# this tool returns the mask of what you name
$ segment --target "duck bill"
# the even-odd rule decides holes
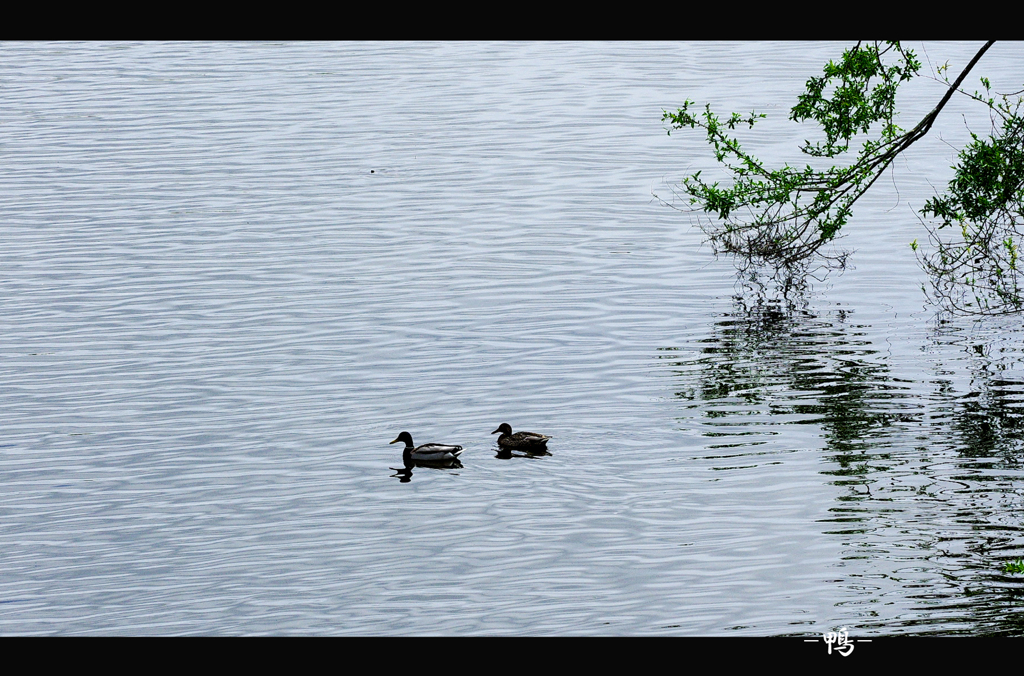
[[[500,428],[495,430],[490,434],[495,434],[500,432],[501,430]]]
[[[389,442],[389,445],[392,444],[396,443],[400,441],[401,440],[397,438],[391,442]]]

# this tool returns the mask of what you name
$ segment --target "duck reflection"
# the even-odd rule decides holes
[[[449,469],[459,469],[463,468],[461,461],[456,458],[445,462],[435,462],[410,460],[405,463],[404,467],[400,468],[389,468],[396,473],[390,476],[399,478],[400,482],[405,483],[411,481],[414,468]]]
[[[546,449],[534,449],[524,450],[498,446],[495,457],[500,459],[523,458],[537,458],[545,456],[550,456],[553,454]]]

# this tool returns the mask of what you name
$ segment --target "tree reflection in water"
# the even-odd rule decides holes
[[[746,303],[739,297],[730,313],[717,319],[708,335],[684,346],[659,349],[658,360],[672,371],[674,396],[684,405],[681,429],[705,437],[705,458],[719,463],[718,469],[753,471],[781,463],[785,453],[823,451],[830,483],[843,489],[819,525],[821,532],[842,538],[847,552],[845,581],[851,590],[865,590],[865,604],[878,603],[880,596],[902,595],[911,608],[897,620],[903,631],[928,634],[930,624],[948,633],[951,622],[962,620],[969,634],[1020,634],[1024,623],[1014,619],[1024,587],[1021,577],[1002,572],[1004,561],[1024,556],[1022,444],[1024,421],[1023,332],[985,332],[939,327],[913,364],[871,344],[869,326],[858,325],[847,310],[816,313],[803,304],[780,302]],[[782,480],[782,470],[769,470],[764,481]],[[891,619],[878,625],[893,628]]]

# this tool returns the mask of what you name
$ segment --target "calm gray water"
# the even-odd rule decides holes
[[[913,210],[949,179],[957,145],[987,124],[967,100],[954,100],[934,131],[873,188],[847,227],[852,269],[817,284],[790,308],[741,293],[729,260],[714,260],[691,216],[663,205],[684,174],[715,165],[698,133],[666,135],[660,114],[689,98],[724,111],[762,109],[770,116],[746,142],[773,162],[800,161],[797,144],[813,132],[784,119],[805,81],[848,45],[793,43],[457,43],[0,44],[0,378],[0,634],[815,635],[846,625],[853,636],[932,633],[1021,634],[1021,577],[1002,573],[1005,561],[1022,556],[1024,335],[1019,318],[939,323],[920,290],[925,280],[907,244],[926,235]],[[462,444],[462,468],[401,471],[401,448],[387,443],[407,429],[416,441]],[[549,457],[497,459],[493,431],[501,422],[551,435]],[[995,45],[977,69],[1003,91],[1020,89],[1024,43]],[[925,64],[964,66],[979,44],[914,44]],[[907,127],[935,104],[943,88],[923,78],[902,99]]]

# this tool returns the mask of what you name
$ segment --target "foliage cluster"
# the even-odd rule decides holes
[[[949,183],[945,194],[928,200],[920,212],[937,220],[939,225],[929,224],[929,237],[935,250],[929,254],[919,253],[919,259],[932,278],[932,295],[936,302],[949,311],[960,313],[1002,314],[1020,312],[1024,307],[1024,287],[1019,260],[1020,227],[1024,222],[1024,119],[1021,115],[1022,98],[1018,95],[992,96],[990,82],[982,77],[983,93],[975,92],[972,97],[989,107],[993,116],[992,133],[984,138],[972,132],[972,142],[960,151],[955,176]],[[948,227],[954,236],[945,238],[939,231]]]
[[[786,167],[770,169],[742,147],[733,132],[742,125],[751,128],[766,115],[754,112],[719,118],[708,105],[700,112],[689,99],[675,112],[664,111],[663,118],[672,130],[702,128],[718,162],[732,176],[727,185],[708,181],[698,172],[683,179],[682,188],[692,209],[714,217],[700,224],[716,252],[734,255],[741,268],[768,266],[789,287],[795,277],[806,275],[809,265],[844,266],[847,253],[824,248],[850,219],[853,205],[874,183],[896,157],[929,132],[937,116],[956,91],[989,107],[994,125],[987,138],[972,134],[973,142],[962,150],[946,194],[927,201],[921,213],[934,221],[927,225],[934,253],[919,251],[915,240],[912,246],[933,280],[932,298],[945,308],[957,312],[1018,312],[1024,309],[1024,280],[1020,280],[1019,247],[1024,198],[1024,122],[1020,98],[992,94],[989,80],[982,78],[983,91],[969,94],[960,88],[968,74],[993,43],[985,43],[953,82],[946,75],[948,64],[939,70],[947,88],[938,105],[908,132],[896,124],[896,97],[899,86],[919,75],[921,65],[914,53],[895,42],[854,45],[838,63],[829,61],[820,77],[811,78],[789,114],[792,121],[818,123],[826,138],[819,142],[805,141],[800,149],[806,156],[841,162],[825,169]],[[960,236],[944,236],[946,227]],[[850,149],[859,141],[856,154]]]
[[[731,186],[706,182],[699,172],[682,180],[691,205],[717,217],[718,222],[703,225],[717,252],[733,253],[756,265],[766,264],[790,272],[821,251],[823,245],[833,239],[850,217],[852,205],[872,184],[897,155],[925,131],[922,124],[907,134],[895,123],[895,97],[899,85],[915,76],[921,67],[914,54],[897,43],[858,45],[844,53],[840,63],[828,62],[821,77],[811,78],[790,115],[791,121],[815,120],[826,134],[825,142],[804,141],[801,151],[811,157],[835,159],[848,153],[854,136],[870,135],[862,144],[856,160],[846,166],[834,166],[819,171],[810,165],[768,170],[760,160],[745,151],[731,133],[740,123],[751,127],[766,115],[753,112],[746,116],[735,113],[723,121],[707,105],[702,113],[692,112],[690,99],[675,113],[664,111],[663,118],[673,129],[702,128],[717,160],[732,174]]]

